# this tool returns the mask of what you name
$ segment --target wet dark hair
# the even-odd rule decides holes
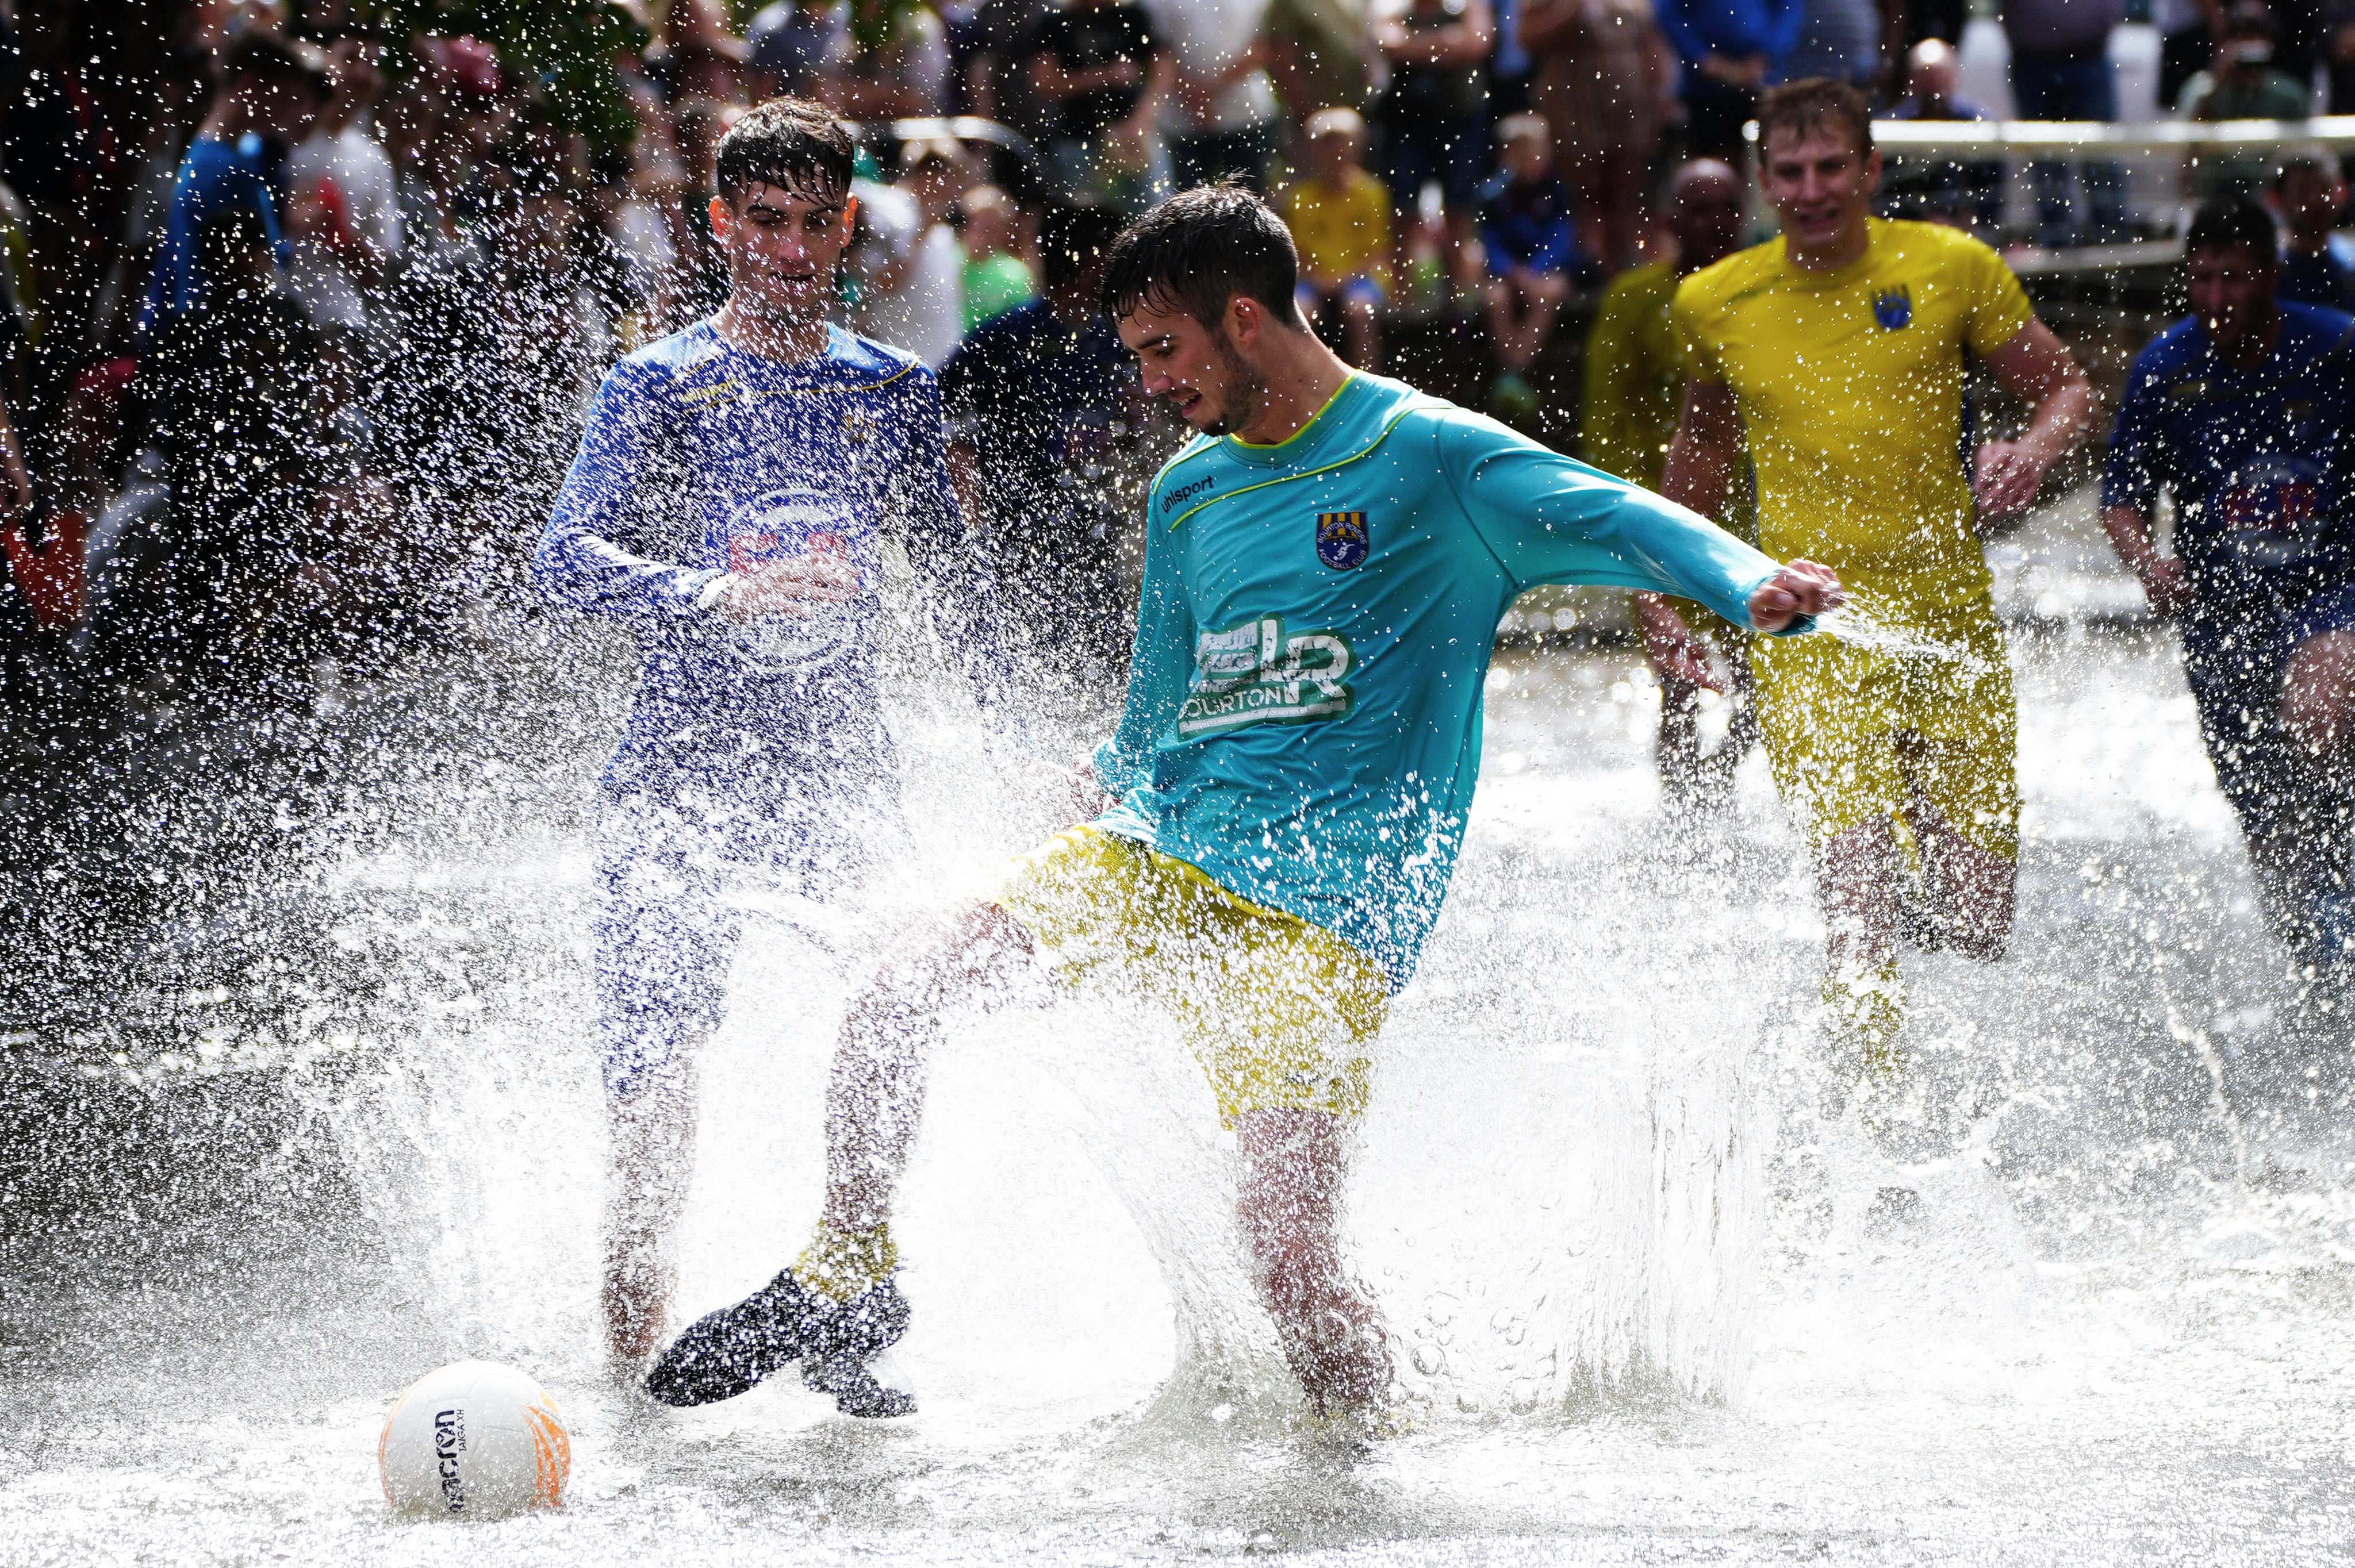
[[[2200,207],[2185,235],[2185,255],[2187,260],[2195,249],[2220,250],[2243,245],[2251,247],[2261,267],[2277,265],[2277,235],[2272,216],[2261,204],[2245,195],[2215,198]]]
[[[1807,78],[1776,86],[1762,95],[1757,111],[1758,152],[1763,156],[1773,131],[1787,129],[1802,136],[1827,123],[1850,134],[1859,156],[1869,155],[1874,147],[1870,106],[1864,97],[1852,86],[1823,78]]]
[[[1041,216],[1039,248],[1044,280],[1050,286],[1060,286],[1080,278],[1092,260],[1110,252],[1120,235],[1124,222],[1117,209],[1100,200],[1089,200],[1053,206]]]
[[[290,39],[273,32],[248,29],[224,53],[221,63],[221,79],[229,83],[245,75],[263,82],[283,82],[302,87],[323,100],[332,95],[335,77],[325,53],[312,45]]]
[[[1298,278],[1297,255],[1287,226],[1262,200],[1240,185],[1218,184],[1184,192],[1160,204],[1121,232],[1112,246],[1103,285],[1103,307],[1117,321],[1144,305],[1179,310],[1214,330],[1222,320],[1229,302],[1238,295],[1259,302],[1283,324],[1305,331],[1294,298]]]
[[[721,138],[717,150],[715,181],[719,193],[733,207],[756,185],[766,184],[807,196],[846,196],[852,185],[855,151],[849,130],[827,108],[806,100],[781,98],[766,101],[745,112]]]

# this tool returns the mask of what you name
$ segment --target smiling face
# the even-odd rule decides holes
[[[1266,309],[1258,301],[1238,296],[1229,303],[1226,322],[1218,329],[1208,327],[1188,313],[1147,300],[1116,323],[1121,340],[1138,356],[1143,391],[1149,397],[1167,400],[1194,429],[1214,437],[1240,429],[1251,418],[1266,386],[1263,378],[1252,367],[1234,341],[1233,329],[1239,326],[1251,336]]]
[[[755,183],[733,204],[724,196],[714,196],[709,207],[714,236],[729,264],[732,298],[738,308],[781,323],[796,323],[821,317],[834,302],[837,269],[852,236],[856,202],[847,195]]]
[[[1837,124],[1819,122],[1802,130],[1777,125],[1769,134],[1760,165],[1761,186],[1779,216],[1789,250],[1799,257],[1837,252],[1852,231],[1866,222],[1870,196],[1881,175],[1881,161],[1877,150],[1865,154]]]

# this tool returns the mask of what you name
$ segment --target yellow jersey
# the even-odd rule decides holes
[[[1671,314],[1678,282],[1672,263],[1657,263],[1623,272],[1604,291],[1587,337],[1582,363],[1582,455],[1593,466],[1655,491],[1661,487],[1667,451],[1679,418],[1688,372]],[[1747,542],[1756,541],[1754,510],[1746,462],[1737,471],[1719,524]]]
[[[1290,187],[1281,197],[1281,209],[1292,232],[1304,278],[1328,287],[1361,275],[1386,286],[1390,251],[1390,200],[1386,187],[1364,169],[1352,166],[1338,191],[1309,179]]]
[[[1667,449],[1680,412],[1686,373],[1670,312],[1678,286],[1673,264],[1663,262],[1625,271],[1605,289],[1588,335],[1582,366],[1582,456],[1594,466],[1657,492],[1661,482]]]
[[[1778,558],[1809,557],[1877,579],[1887,574],[1906,579],[1903,596],[1918,605],[1954,605],[1985,593],[1989,580],[1960,450],[1966,349],[1981,356],[2009,342],[2034,316],[2012,270],[1987,246],[1953,228],[1920,222],[1871,220],[1865,255],[1835,273],[1810,273],[1790,264],[1781,238],[1742,251],[1683,281],[1672,310],[1690,375],[1732,389],[1756,478],[1761,548]]]

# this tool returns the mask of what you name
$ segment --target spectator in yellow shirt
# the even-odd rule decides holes
[[[1391,204],[1385,186],[1363,167],[1367,127],[1356,111],[1325,109],[1308,118],[1305,128],[1307,175],[1284,192],[1280,204],[1300,257],[1299,305],[1313,327],[1329,302],[1338,311],[1343,331],[1342,353],[1352,365],[1369,371],[1380,368],[1380,311],[1388,299]]]

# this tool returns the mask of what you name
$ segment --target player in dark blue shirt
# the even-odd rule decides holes
[[[1103,260],[1124,220],[1108,204],[1084,203],[1050,208],[1039,233],[1046,295],[976,326],[941,370],[941,392],[951,431],[951,460],[969,511],[987,543],[1003,594],[1035,662],[1055,666],[1080,689],[1101,687],[1108,697],[1124,669],[1134,628],[1134,594],[1124,589],[1123,546],[1132,538],[1143,485],[1175,442],[1146,451],[1146,409],[1131,359],[1098,302]]]
[[[618,1360],[635,1365],[657,1346],[675,1276],[667,1252],[684,1197],[694,1125],[693,1053],[721,1021],[739,921],[725,894],[746,880],[821,899],[868,863],[875,839],[897,827],[896,770],[880,718],[875,643],[879,546],[888,526],[906,550],[939,632],[986,702],[994,668],[977,618],[993,604],[992,581],[963,525],[946,471],[933,377],[911,355],[851,335],[826,321],[854,217],[851,142],[846,128],[816,105],[780,99],[749,112],[720,143],[712,222],[730,270],[731,294],[718,314],[624,358],[606,378],[532,562],[536,582],[553,600],[628,623],[641,647],[641,683],[628,727],[604,774],[599,838],[595,979],[611,1136],[603,1305],[608,1340]],[[858,1414],[893,1413],[854,1359],[835,1369],[813,1353],[804,1372]]]
[[[2119,553],[2142,580],[2155,613],[2180,619],[2187,673],[2218,779],[2240,817],[2276,928],[2312,957],[2340,962],[2355,925],[2332,803],[2348,798],[2347,746],[2355,730],[2355,320],[2338,312],[2276,300],[2280,266],[2271,218],[2255,202],[2235,197],[2202,208],[2187,237],[2186,264],[2193,314],[2154,339],[2135,362],[2113,432],[2103,487],[2104,524]],[[2158,495],[2164,490],[2175,503],[2174,554],[2159,555],[2151,533]]]

